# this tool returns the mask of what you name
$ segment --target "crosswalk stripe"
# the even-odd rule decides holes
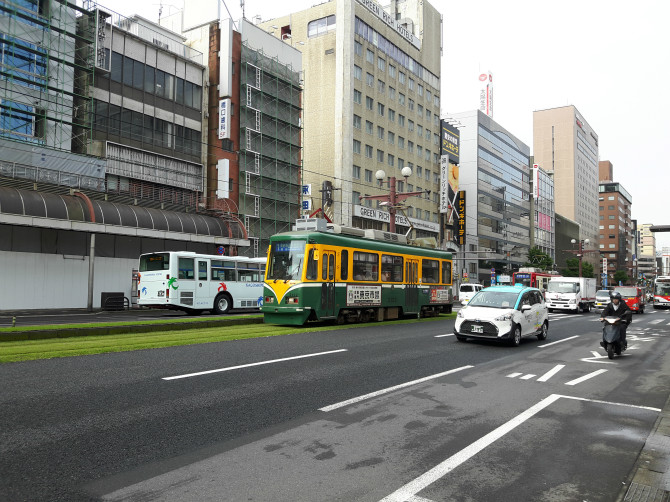
[[[515,378],[523,374],[521,373],[513,373],[506,376],[509,378]]]
[[[537,375],[531,374],[527,374],[523,376],[519,379],[525,380],[528,380],[536,376]]]
[[[649,322],[649,324],[658,324],[664,321],[662,320],[664,319],[656,319],[654,320]]]

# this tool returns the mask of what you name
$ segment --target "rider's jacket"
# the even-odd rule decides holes
[[[623,321],[629,324],[632,319],[632,312],[623,300],[620,300],[617,310],[614,310],[612,301],[609,303],[602,312],[601,317],[617,317]]]

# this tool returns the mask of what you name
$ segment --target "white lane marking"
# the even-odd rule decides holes
[[[435,336],[436,338],[443,337],[454,336],[454,334],[452,333],[450,334],[437,335]]]
[[[543,345],[539,345],[538,348],[548,347],[549,346],[560,343],[576,338],[577,338],[581,335],[576,335],[571,337],[570,337]]]
[[[658,324],[664,321],[663,319],[657,319],[650,321],[649,324]]]
[[[565,367],[565,365],[556,365],[555,367],[540,377],[539,376],[538,381],[542,382],[546,382],[547,381]]]
[[[460,371],[475,367],[471,365],[465,366],[432,375],[419,379],[394,386],[360,396],[324,407],[319,409],[319,411],[328,412],[355,403],[375,397],[400,389],[421,383]]]
[[[609,371],[604,369],[599,369],[601,370],[598,370],[566,383],[565,385],[569,385],[573,386],[596,376],[603,373]]]
[[[560,398],[561,396],[553,394],[528,409],[447,459],[428,471],[381,500],[380,502],[404,502],[466,461],[493,443]]]
[[[559,395],[559,397],[569,399],[603,404],[607,404],[626,407],[648,410],[661,413],[662,409],[651,407],[638,405],[634,405],[623,403],[605,401],[601,400],[597,400],[579,397],[563,395]]]
[[[583,358],[579,360],[586,362],[591,362],[605,364],[615,364],[614,362],[608,361],[603,361],[598,359],[608,359],[608,355],[601,355],[597,352],[595,351],[591,351],[591,354],[594,356],[590,358]]]
[[[239,369],[287,361],[324,355],[338,353],[348,351],[348,349],[338,349],[338,350],[316,353],[271,360],[253,363],[242,365],[223,368],[193,373],[161,378],[164,380],[172,380],[185,378],[204,375],[220,372],[224,372]]]
[[[526,374],[519,379],[524,380],[528,380],[536,376],[537,375],[531,374]]]
[[[513,373],[506,376],[509,378],[515,378],[523,374],[524,373]]]
[[[561,398],[640,409],[659,413],[663,410],[658,408],[622,403],[603,401],[564,395],[552,394],[470,445],[455,454],[420,476],[384,498],[379,502],[401,502],[412,501],[415,495],[481,451],[488,446],[531,418],[536,414]]]

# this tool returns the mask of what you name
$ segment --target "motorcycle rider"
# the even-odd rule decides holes
[[[603,321],[605,317],[610,316],[619,318],[621,322],[621,334],[622,342],[624,349],[627,345],[626,334],[627,325],[632,321],[632,312],[623,299],[619,291],[615,291],[610,294],[611,301],[604,309],[599,320]]]

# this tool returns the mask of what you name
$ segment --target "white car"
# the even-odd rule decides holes
[[[484,287],[484,286],[480,284],[466,283],[462,283],[459,288],[459,300],[462,305],[466,305],[472,297]]]
[[[515,346],[519,345],[523,337],[536,336],[540,340],[546,339],[548,334],[548,310],[540,289],[525,287],[519,284],[515,286],[494,286],[482,289],[458,312],[454,329],[454,333],[458,341],[465,341],[469,338],[474,338],[499,341],[505,341]]]

